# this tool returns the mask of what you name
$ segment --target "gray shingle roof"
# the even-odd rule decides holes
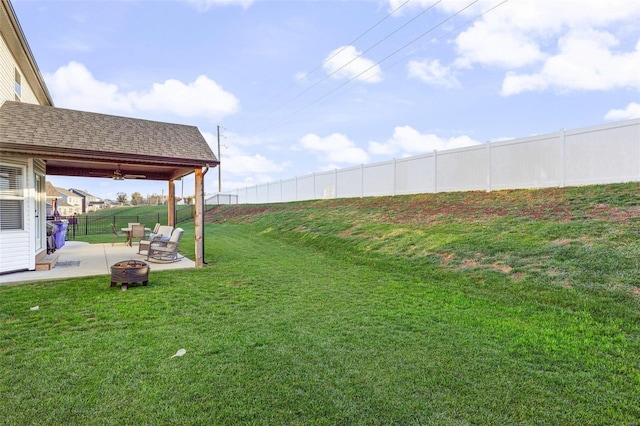
[[[0,149],[4,152],[47,152],[68,158],[87,158],[96,159],[109,158],[113,160],[114,156],[137,159],[140,164],[164,161],[185,166],[202,167],[207,164],[215,165],[218,161],[197,127],[116,116],[10,101],[6,101],[0,108]]]

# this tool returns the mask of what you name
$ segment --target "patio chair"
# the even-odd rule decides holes
[[[149,233],[145,233],[145,237],[147,237],[152,234],[158,234],[158,231],[161,225],[160,223],[156,223],[153,229]]]
[[[126,238],[128,237],[127,234],[117,230],[114,224],[112,222],[111,224],[112,232],[114,236],[114,237],[111,244],[112,244],[112,246],[117,242],[118,238],[122,238],[122,237]]]
[[[138,254],[142,254],[141,251],[147,251],[149,247],[150,241],[167,241],[169,240],[174,229],[172,226],[162,226],[158,225],[150,235],[139,241],[139,247]]]
[[[147,254],[147,260],[151,260],[163,262],[175,262],[181,260],[178,256],[178,249],[183,233],[183,228],[176,228],[172,233],[169,241],[161,241],[155,240],[150,242]]]
[[[131,232],[130,239],[132,244],[134,238],[138,238],[141,241],[145,236],[145,229],[144,225],[138,224],[133,224],[131,228]]]

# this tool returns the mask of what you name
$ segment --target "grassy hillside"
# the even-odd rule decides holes
[[[397,261],[409,267],[429,267],[442,270],[464,271],[481,278],[483,273],[498,273],[518,285],[558,286],[568,289],[579,287],[640,295],[640,183],[534,190],[518,190],[491,192],[468,192],[318,201],[263,205],[218,206],[208,211],[207,220],[216,223],[251,224],[275,237],[307,244],[369,263]]]
[[[88,212],[86,216],[95,217],[132,216],[139,216],[163,214],[167,213],[167,205],[158,205],[154,206],[148,205],[141,205],[139,206],[131,206],[113,207],[105,209],[101,209],[94,212]],[[175,207],[178,212],[185,211],[191,211],[194,207],[191,205],[179,205]]]

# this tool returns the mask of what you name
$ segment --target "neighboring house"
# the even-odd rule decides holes
[[[104,208],[105,202],[100,198],[92,195],[88,192],[72,188],[68,190],[80,197],[82,201],[81,206],[82,208],[80,213],[84,213],[96,211],[100,209]]]
[[[193,173],[195,177],[195,193],[204,196],[204,176],[211,167],[216,167],[219,162],[199,130],[193,126],[157,122],[53,107],[53,102],[9,0],[0,0],[0,274],[23,270],[35,270],[38,259],[46,255],[46,218],[47,214],[46,175],[112,178],[115,185],[131,176],[168,182],[168,225],[175,225],[175,181]],[[204,266],[204,204],[197,201],[195,209],[195,267]]]
[[[164,204],[163,202],[163,198],[159,195],[158,195],[155,194],[148,197],[148,204],[151,205],[157,205]]]
[[[75,193],[65,189],[56,187],[55,188],[60,196],[57,205],[60,216],[72,216],[75,214],[82,214],[82,204],[83,198]]]
[[[59,197],[58,191],[56,189],[50,182],[46,182],[46,217],[51,218],[54,214],[54,205],[57,201]]]

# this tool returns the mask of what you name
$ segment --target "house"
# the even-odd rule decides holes
[[[75,214],[80,214],[82,209],[81,206],[82,198],[73,193],[62,188],[54,187],[50,182],[46,182],[46,216],[50,219],[55,216],[62,217],[72,216]]]
[[[204,263],[203,213],[204,207],[204,175],[219,162],[198,129],[194,126],[157,122],[53,107],[53,102],[9,0],[0,0],[0,273],[35,269],[38,259],[46,255],[46,176],[51,175],[108,178],[121,182],[131,176],[168,182],[168,225],[175,225],[175,181],[194,172],[197,198],[195,210],[195,267],[202,267]]]
[[[55,189],[58,193],[60,198],[58,200],[57,205],[58,212],[60,216],[67,217],[82,213],[82,206],[83,198],[80,196],[70,191],[63,188],[56,187]]]
[[[3,153],[0,158],[0,273],[15,269],[35,269],[35,255],[46,252],[45,182],[46,164],[43,159],[18,156],[8,156]],[[7,0],[2,0],[0,8],[0,104],[7,100],[51,106],[53,102],[10,4]]]
[[[55,206],[54,206],[57,202],[59,195],[55,187],[50,182],[46,182],[45,190],[46,200],[46,215],[49,219],[54,216],[54,210]]]
[[[96,211],[102,209],[105,205],[105,201],[98,197],[92,195],[86,191],[70,188],[69,191],[75,194],[81,198],[81,212],[78,212],[78,214]]]

